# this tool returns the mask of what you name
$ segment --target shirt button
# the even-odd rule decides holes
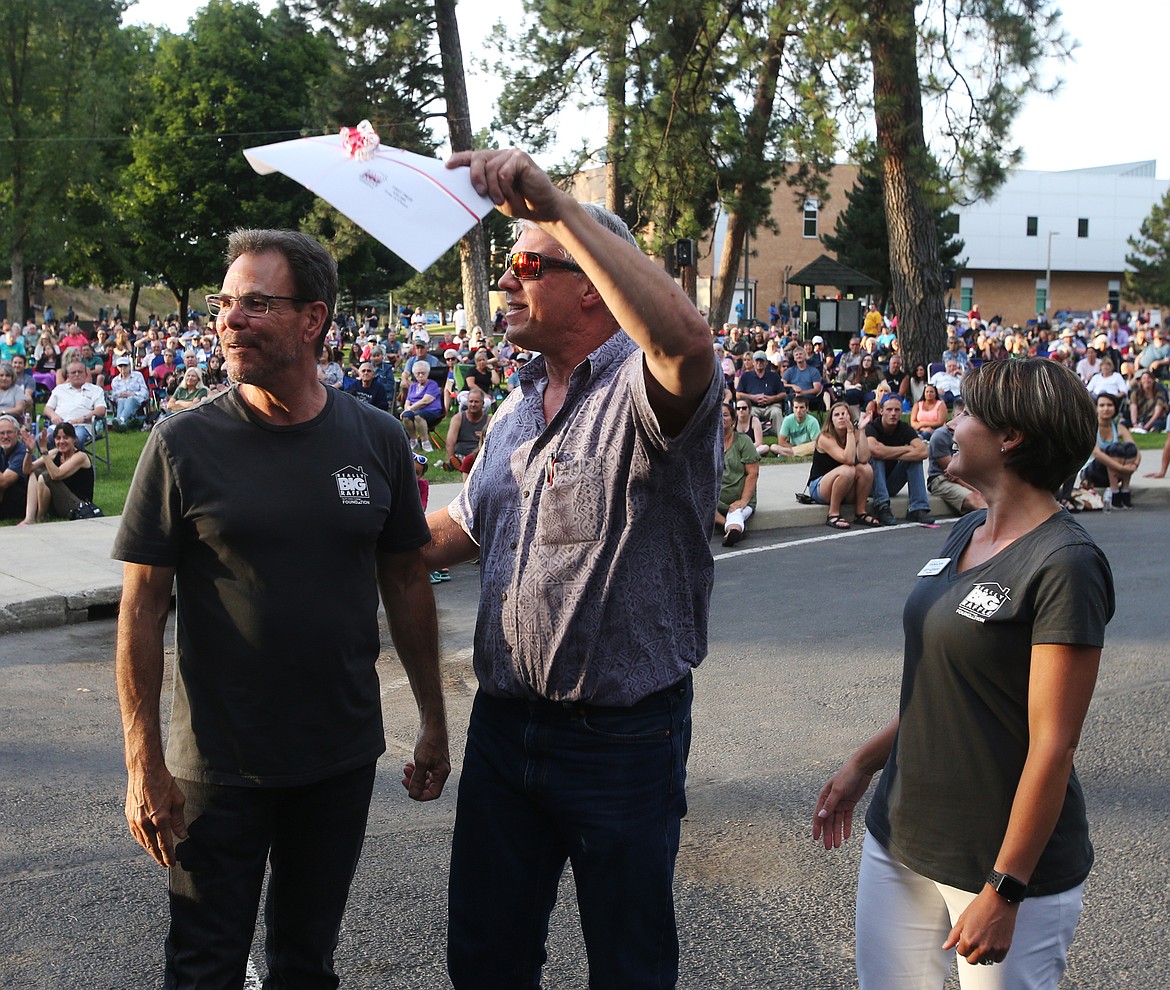
[[[518,548],[518,543],[514,541],[510,543],[510,549],[514,550]]]
[[[508,598],[508,596],[507,592],[503,592],[501,596],[502,601],[506,602]]]
[[[505,649],[509,654],[513,652],[513,648],[511,644],[506,644]]]
[[[525,489],[522,493],[522,498],[527,499],[530,495],[530,491],[526,490]]]

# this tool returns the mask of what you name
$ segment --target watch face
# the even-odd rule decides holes
[[[1011,903],[1018,903],[1026,897],[1026,885],[1018,880],[1008,875],[999,873],[993,869],[986,880],[999,894]]]

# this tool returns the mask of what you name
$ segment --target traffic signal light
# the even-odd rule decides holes
[[[677,240],[675,247],[675,260],[678,267],[689,267],[694,265],[694,250],[695,242],[690,237]]]

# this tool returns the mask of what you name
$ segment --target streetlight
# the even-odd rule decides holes
[[[1047,323],[1050,308],[1051,298],[1052,240],[1053,236],[1059,236],[1060,232],[1050,230],[1047,234],[1047,259],[1045,289],[1045,305],[1043,315]]]

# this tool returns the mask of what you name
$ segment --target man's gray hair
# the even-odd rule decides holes
[[[258,255],[277,252],[284,257],[291,271],[295,294],[302,299],[325,302],[327,310],[316,349],[320,348],[332,320],[338,292],[338,278],[336,262],[326,249],[316,240],[297,231],[278,229],[238,229],[229,234],[226,260],[228,267],[243,254]]]
[[[582,208],[596,223],[637,247],[637,242],[626,223],[614,213],[603,207],[593,203],[580,203]],[[517,240],[524,231],[539,229],[538,223],[525,219],[518,219],[512,222],[512,233],[513,241]],[[566,259],[572,260],[570,252],[562,247]]]

